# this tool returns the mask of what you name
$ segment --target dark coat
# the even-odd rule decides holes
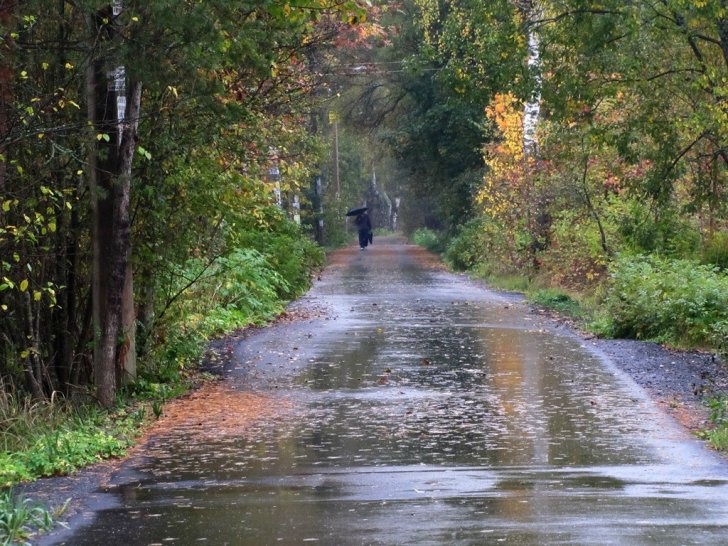
[[[368,215],[364,212],[356,217],[355,222],[357,226],[359,242],[361,249],[366,248],[371,241],[372,243],[371,230],[372,226],[371,221]]]
[[[372,227],[370,218],[366,212],[364,212],[356,217],[355,221],[357,228],[359,232],[366,232],[368,236],[368,234],[371,230]]]

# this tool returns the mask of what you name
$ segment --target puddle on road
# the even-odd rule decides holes
[[[198,442],[183,432],[160,438],[154,452],[167,454],[135,462],[116,480],[120,483],[109,493],[116,505],[98,513],[93,522],[65,541],[69,544],[125,543],[130,544],[498,544],[724,544],[728,535],[728,490],[725,467],[667,422],[635,387],[624,380],[576,340],[543,329],[517,305],[456,278],[415,268],[403,247],[392,245],[400,265],[384,272],[374,253],[355,257],[352,268],[318,286],[316,294],[340,314],[336,324],[323,325],[309,340],[308,364],[298,376],[281,378],[275,393],[296,410],[274,414],[236,434]],[[270,351],[285,359],[286,340],[277,338]]]

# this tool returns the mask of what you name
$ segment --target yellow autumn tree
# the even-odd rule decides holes
[[[482,205],[484,213],[497,220],[505,220],[517,210],[522,200],[525,182],[527,167],[523,144],[523,106],[512,94],[497,94],[492,102],[485,110],[486,117],[497,129],[498,137],[492,142],[485,145],[483,152],[488,170],[476,198],[477,202]]]
[[[526,154],[524,148],[524,108],[522,103],[511,94],[497,94],[484,113],[496,130],[496,138],[484,146],[483,151],[487,171],[476,197],[485,220],[486,240],[491,240],[491,254],[496,252],[502,265],[508,265],[517,268],[532,260],[533,243],[538,237],[537,230],[534,230],[531,199],[531,181],[535,172],[534,159]]]

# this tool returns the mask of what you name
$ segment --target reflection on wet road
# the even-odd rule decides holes
[[[659,413],[640,390],[579,340],[544,326],[517,301],[486,291],[462,278],[419,265],[414,248],[389,239],[364,252],[342,253],[305,301],[328,310],[329,317],[271,329],[239,345],[231,380],[239,390],[251,389],[268,394],[284,408],[238,433],[196,438],[186,429],[156,439],[149,457],[133,461],[117,474],[101,508],[84,527],[60,539],[66,544],[504,544],[527,545],[562,544],[668,545],[728,543],[728,467]]]

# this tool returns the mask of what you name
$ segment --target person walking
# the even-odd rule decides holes
[[[361,250],[365,250],[370,242],[370,236],[372,228],[371,221],[366,211],[365,211],[356,216],[355,223],[357,227],[360,247]]]

